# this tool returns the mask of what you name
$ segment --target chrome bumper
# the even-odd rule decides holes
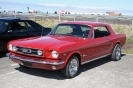
[[[13,59],[17,59],[18,60],[30,62],[42,64],[46,64],[55,65],[59,65],[64,64],[64,61],[56,62],[48,62],[39,60],[35,60],[26,58],[22,58],[17,56],[12,55],[9,53],[7,53],[6,56],[7,56],[12,60]]]

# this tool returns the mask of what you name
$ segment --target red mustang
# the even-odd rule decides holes
[[[21,66],[26,67],[38,68],[50,70],[56,70],[61,69],[63,75],[68,78],[71,78],[76,76],[78,72],[79,68],[79,66],[89,62],[92,61],[99,59],[103,57],[110,56],[111,59],[117,61],[121,59],[121,47],[124,45],[126,38],[125,34],[116,34],[113,30],[108,24],[95,22],[65,22],[57,25],[47,36],[41,37],[35,37],[11,41],[7,46],[10,53],[6,54],[11,60],[17,63]]]

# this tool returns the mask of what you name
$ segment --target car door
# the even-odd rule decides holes
[[[3,47],[6,47],[6,43],[4,41],[4,32],[1,32],[0,30],[0,52],[3,51]]]
[[[29,32],[26,25],[25,21],[13,21],[9,27],[6,33],[8,34],[6,35],[11,37],[7,39],[9,40],[9,41],[17,39],[25,38],[29,37],[28,33],[29,35]]]
[[[110,38],[110,34],[107,28],[108,27],[102,26],[97,27],[95,27],[99,29],[96,29],[94,27],[94,37],[95,38],[91,39],[92,46],[91,44],[90,52],[91,50],[89,58],[93,59],[96,58],[103,57],[110,54],[111,50],[112,42],[111,44]]]
[[[5,45],[10,41],[12,40],[24,38],[29,37],[28,32],[28,30],[26,26],[24,21],[13,21],[11,22],[10,23],[10,24],[6,30],[3,38],[4,41],[2,42],[5,42]],[[4,51],[6,48],[7,47],[4,47]]]
[[[7,41],[5,38],[6,32],[6,31],[10,23],[8,20],[0,20],[0,53],[2,50],[3,52],[6,47]]]

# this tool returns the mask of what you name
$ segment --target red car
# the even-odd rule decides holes
[[[8,49],[10,52],[6,55],[13,61],[17,63],[21,66],[26,67],[38,68],[50,70],[56,70],[61,69],[63,75],[68,78],[72,78],[76,76],[78,72],[79,68],[79,66],[89,62],[92,61],[108,56],[113,60],[117,61],[121,59],[121,47],[124,45],[126,38],[125,34],[116,34],[113,30],[108,24],[95,22],[65,22],[57,25],[47,36],[41,37],[35,37],[17,40],[12,41],[7,45]]]

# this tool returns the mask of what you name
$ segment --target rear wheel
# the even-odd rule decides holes
[[[64,77],[65,76],[67,78],[72,78],[76,76],[78,72],[79,68],[79,60],[77,56],[74,55],[70,57],[70,59],[65,67],[66,68],[64,68],[61,70]]]
[[[116,45],[113,51],[111,56],[111,60],[118,61],[121,59],[121,48],[120,44],[116,44]]]

